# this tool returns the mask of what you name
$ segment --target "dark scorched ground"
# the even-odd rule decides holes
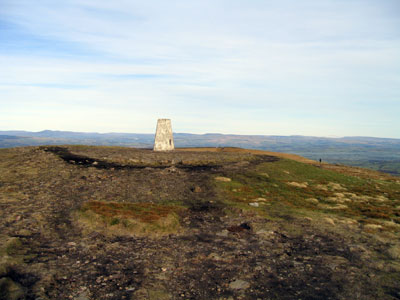
[[[234,209],[229,214],[215,191],[212,176],[227,176],[250,169],[260,163],[277,161],[276,157],[264,156],[254,157],[212,154],[217,157],[210,162],[199,153],[174,153],[156,154],[148,150],[131,150],[134,160],[129,164],[120,164],[116,158],[111,163],[96,153],[92,157],[63,147],[21,148],[18,164],[10,167],[17,169],[24,165],[36,170],[30,180],[17,180],[0,183],[16,191],[23,191],[24,197],[17,202],[11,202],[2,205],[1,231],[3,235],[19,238],[24,250],[24,263],[10,268],[1,276],[10,278],[24,288],[23,299],[255,299],[377,299],[372,275],[361,271],[365,261],[362,247],[350,244],[340,236],[311,226],[306,220],[300,221],[287,217],[287,222],[296,222],[303,235],[293,235],[282,227],[278,221],[268,220],[251,213]],[[173,199],[183,203],[189,208],[180,216],[183,232],[159,238],[118,236],[112,237],[96,232],[86,234],[73,222],[72,213],[88,200],[139,202],[156,202],[160,199]],[[385,299],[400,299],[399,290],[389,289]],[[255,225],[269,229],[256,232]],[[205,163],[197,163],[203,159]]]

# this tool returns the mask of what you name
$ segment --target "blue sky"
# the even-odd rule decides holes
[[[62,1],[0,0],[0,130],[59,130],[113,132],[154,132],[157,118],[171,118],[174,131],[197,133],[215,132],[239,134],[338,136],[371,136],[400,138],[400,0],[282,0],[278,1],[258,0],[195,0],[146,1],[124,0],[107,1],[99,0]]]

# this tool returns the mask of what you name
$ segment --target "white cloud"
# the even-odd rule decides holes
[[[269,128],[275,128],[275,134],[349,135],[362,135],[399,136],[400,124],[393,112],[400,113],[399,97],[400,41],[400,22],[391,9],[397,2],[363,1],[256,1],[248,3],[226,0],[197,2],[193,1],[86,1],[65,2],[43,1],[3,1],[0,19],[10,26],[10,33],[0,37],[0,43],[15,46],[10,50],[0,50],[0,106],[0,124],[1,128],[52,129],[149,132],[148,126],[159,116],[166,115],[175,118],[177,131],[251,133],[270,133]],[[25,116],[31,111],[41,111],[40,118]],[[382,124],[377,131],[368,124]],[[13,34],[22,36],[22,40],[12,40]],[[75,118],[67,118],[69,112]]]

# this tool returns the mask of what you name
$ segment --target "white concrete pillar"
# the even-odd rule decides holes
[[[156,151],[167,151],[174,150],[174,145],[172,128],[170,119],[158,119],[155,138],[154,146],[153,150]]]

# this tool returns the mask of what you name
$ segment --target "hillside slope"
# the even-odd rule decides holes
[[[298,156],[234,148],[204,149],[179,149],[172,152],[158,153],[148,150],[117,147],[73,146],[43,146],[0,149],[0,299],[280,299],[400,299],[400,180],[396,177],[363,169],[321,164]]]

